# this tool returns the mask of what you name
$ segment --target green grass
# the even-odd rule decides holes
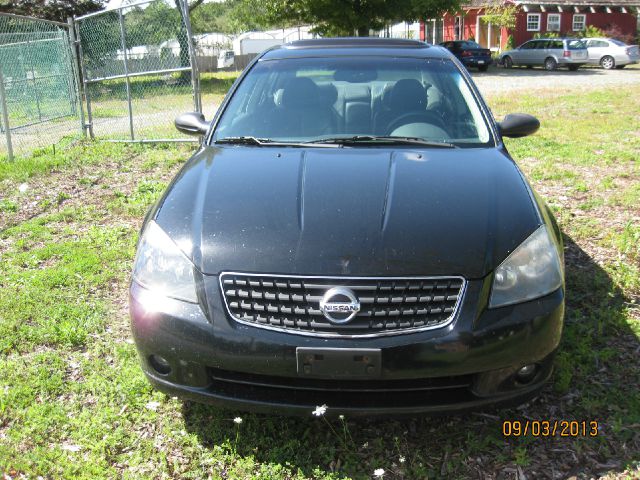
[[[540,132],[533,137],[507,141],[509,150],[557,216],[566,237],[567,322],[553,380],[540,398],[521,409],[455,417],[344,421],[310,417],[299,419],[243,414],[240,426],[232,422],[237,413],[179,401],[152,390],[142,375],[128,329],[126,290],[139,226],[146,209],[158,197],[194,146],[166,145],[149,146],[81,142],[0,165],[0,471],[12,476],[56,478],[155,478],[294,479],[371,478],[376,468],[384,468],[386,479],[455,478],[504,475],[514,477],[519,468],[531,479],[553,470],[565,476],[589,477],[609,473],[611,479],[640,476],[640,411],[638,346],[640,337],[640,232],[637,221],[640,144],[640,100],[633,89],[624,87],[616,92],[489,98],[496,117],[515,111],[530,112],[543,120]],[[501,420],[524,419],[593,419],[600,422],[602,434],[595,438],[503,438]],[[211,95],[222,95],[233,78],[211,80]]]

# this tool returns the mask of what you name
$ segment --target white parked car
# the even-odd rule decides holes
[[[640,51],[638,46],[628,45],[618,40],[610,38],[586,38],[582,40],[586,43],[588,51],[588,63],[593,64],[598,64],[605,69],[611,69],[616,68],[620,69],[629,64],[638,63],[640,60]]]

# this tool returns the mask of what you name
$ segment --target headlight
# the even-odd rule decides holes
[[[542,225],[509,255],[495,271],[489,307],[497,307],[522,302],[540,297],[552,292],[562,285],[562,272],[558,252],[550,238],[546,227]]]
[[[139,244],[134,267],[133,276],[136,282],[148,289],[169,297],[190,302],[197,303],[193,270],[194,266],[171,239],[153,220],[147,224]]]

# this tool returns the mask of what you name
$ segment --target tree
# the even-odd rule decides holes
[[[103,9],[105,0],[0,0],[0,12],[32,16],[45,19],[66,22],[68,17],[82,15]]]
[[[486,8],[484,14],[480,17],[483,23],[487,24],[490,23],[500,29],[500,39],[499,43],[501,49],[502,41],[502,28],[509,30],[515,29],[518,10],[518,6],[511,4],[503,4],[501,5],[495,5]],[[512,35],[508,35],[507,46],[510,40],[513,44],[513,39]]]
[[[507,4],[503,5],[498,5],[485,8],[485,13],[481,16],[481,20],[485,23],[490,23],[498,27],[503,28],[511,29],[515,28],[518,10],[516,5]]]
[[[459,7],[459,0],[288,0],[266,0],[257,5],[251,0],[235,0],[236,17],[246,23],[257,22],[265,26],[276,26],[280,27],[298,24],[314,24],[318,33],[328,36],[337,36],[352,35],[367,36],[371,29],[378,30],[390,23],[421,20],[440,15],[447,11],[456,11]]]

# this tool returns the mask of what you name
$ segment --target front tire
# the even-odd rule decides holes
[[[558,65],[556,60],[552,57],[547,57],[544,62],[544,66],[545,70],[549,71],[553,71],[556,70]]]
[[[612,70],[615,66],[615,61],[613,57],[607,55],[607,56],[602,57],[600,60],[600,65],[603,69],[608,70]]]
[[[510,56],[505,56],[503,59],[503,64],[505,68],[510,69],[513,67],[513,61]]]

